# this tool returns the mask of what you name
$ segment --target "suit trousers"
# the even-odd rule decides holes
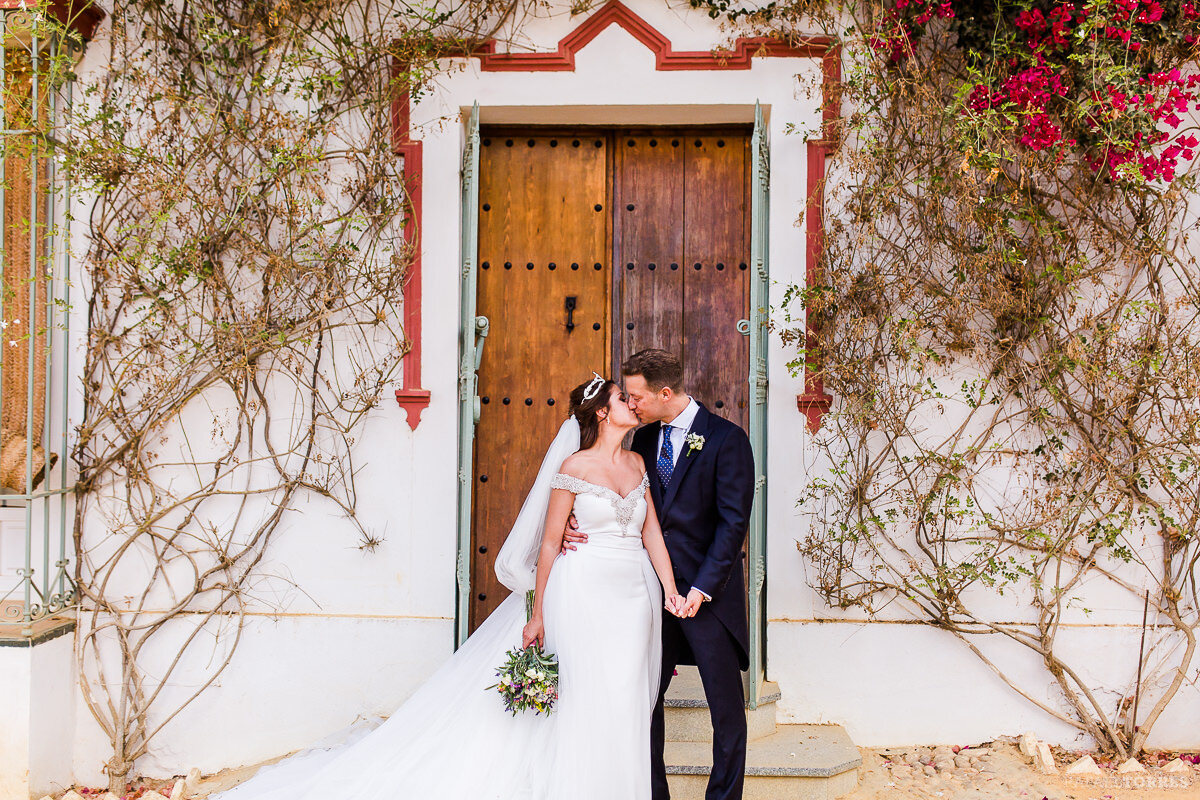
[[[709,707],[713,730],[713,766],[705,796],[706,800],[741,800],[743,791],[747,738],[744,692],[736,642],[722,623],[704,604],[694,618],[682,619],[664,613],[662,621],[662,674],[658,699],[653,713],[651,729],[652,762],[651,771],[653,800],[669,800],[664,754],[665,740],[664,698],[677,665],[693,663],[697,666]]]

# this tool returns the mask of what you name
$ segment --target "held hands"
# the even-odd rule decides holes
[[[535,641],[539,647],[544,646],[544,627],[542,617],[535,617],[528,622],[524,628],[522,634],[522,649],[529,648]]]
[[[665,610],[678,617],[681,616],[681,611],[686,601],[684,597],[673,591],[667,595],[665,603]]]
[[[691,588],[687,596],[680,605],[678,612],[675,615],[682,619],[694,617],[704,601],[704,595],[697,589]]]
[[[694,617],[704,601],[704,596],[699,590],[692,588],[686,598],[680,595],[674,590],[668,591],[665,607],[667,611],[679,618],[684,619]]]

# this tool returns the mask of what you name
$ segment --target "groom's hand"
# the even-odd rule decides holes
[[[587,534],[578,532],[578,523],[573,512],[569,517],[564,531],[562,547],[562,553],[577,549],[575,543],[585,543],[589,540]]]
[[[694,617],[704,600],[704,596],[697,588],[690,589],[682,608],[678,615],[681,618],[689,618]]]

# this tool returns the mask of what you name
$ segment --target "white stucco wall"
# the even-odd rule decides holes
[[[1075,730],[1022,700],[952,635],[915,624],[897,609],[867,621],[860,612],[834,612],[804,583],[805,565],[794,544],[805,535],[808,521],[796,508],[806,475],[828,467],[819,460],[795,403],[804,386],[786,367],[795,355],[774,339],[770,355],[768,563],[768,671],[782,689],[781,713],[784,721],[844,723],[857,744],[882,746],[918,742],[967,743],[1032,729],[1047,740],[1085,747],[1090,743]],[[477,61],[463,60],[413,112],[414,136],[425,142],[426,321],[430,302],[449,310],[457,301],[457,184],[448,178],[459,168],[465,112],[478,100],[483,123],[687,124],[702,121],[747,121],[755,98],[768,110],[772,164],[770,238],[773,307],[780,307],[787,284],[804,282],[805,132],[817,130],[820,109],[809,88],[819,83],[819,65],[813,59],[757,59],[749,72],[654,72],[651,53],[614,25],[578,54],[575,72],[537,73],[480,72]],[[1069,614],[1060,645],[1108,697],[1128,687],[1135,674],[1141,609],[1131,596],[1088,588],[1089,614]],[[626,4],[671,39],[675,49],[704,50],[729,41],[707,17],[651,0]],[[992,641],[979,646],[1037,698],[1065,711],[1042,665],[1025,649]],[[1184,747],[1200,743],[1194,721],[1200,717],[1200,690],[1187,686],[1155,729],[1151,746]],[[562,16],[527,20],[518,41],[529,49],[548,50],[578,22]],[[998,620],[1022,620],[1028,609],[1016,594],[983,599]],[[448,329],[439,350],[453,346]],[[426,344],[440,335],[427,328]]]
[[[359,718],[390,713],[453,651],[455,588],[456,387],[454,321],[432,303],[425,325],[448,343],[427,342],[423,386],[432,389],[434,401],[414,433],[388,391],[358,433],[355,451],[359,521],[383,542],[372,551],[361,549],[358,533],[327,500],[304,496],[285,516],[258,570],[264,576],[247,595],[249,619],[231,664],[201,698],[166,725],[137,767],[141,774],[162,777],[185,773],[193,765],[206,772],[257,762],[303,747]],[[89,786],[108,785],[103,767],[112,754],[108,740],[88,709],[74,679],[57,681],[57,691],[71,703],[71,748],[62,747],[56,756],[74,768],[74,780]],[[152,727],[200,685],[232,644],[231,625],[198,638],[156,707]],[[84,361],[88,282],[80,265],[89,248],[85,225],[77,223],[72,232],[76,285],[71,326],[77,341],[70,358],[76,372]],[[105,20],[78,69],[80,82],[96,81],[104,74],[109,20]],[[150,676],[172,656],[180,633],[141,654]],[[222,408],[189,416],[195,445],[201,448]],[[94,515],[85,520],[85,539],[91,547],[105,543],[105,522]],[[92,199],[76,194],[74,219],[88,220]],[[141,592],[140,575],[130,575],[125,592],[133,598]]]
[[[413,135],[424,142],[423,281],[423,385],[433,396],[415,432],[391,399],[372,412],[356,447],[361,520],[385,539],[373,553],[360,550],[352,527],[321,502],[303,503],[286,517],[263,566],[282,577],[263,583],[235,659],[213,687],[162,731],[140,771],[160,776],[253,763],[303,746],[361,716],[388,713],[451,653],[454,621],[457,459],[457,374],[459,279],[459,173],[465,112],[478,100],[484,123],[678,124],[751,121],[756,99],[768,113],[772,160],[770,236],[774,305],[780,303],[785,285],[804,280],[805,133],[819,126],[819,99],[808,92],[820,79],[816,59],[758,58],[749,71],[655,72],[653,55],[623,30],[610,26],[578,55],[575,72],[481,72],[475,60],[452,60],[413,113]],[[803,584],[805,566],[794,545],[807,524],[795,507],[806,473],[819,468],[795,402],[803,386],[785,367],[793,355],[774,340],[770,356],[768,560],[768,670],[782,688],[782,721],[843,723],[859,745],[979,741],[1032,728],[1049,741],[1074,742],[1074,732],[1021,701],[949,635],[898,620],[874,622],[832,612]],[[1136,622],[1129,607],[1101,608],[1105,618],[1082,621],[1071,646],[1094,651],[1097,676],[1118,685],[1129,677],[1133,659],[1100,657],[1102,652],[1130,653]],[[629,6],[672,40],[675,50],[705,50],[728,42],[717,23],[683,3],[631,0]],[[109,746],[72,685],[62,686],[76,699],[74,764],[77,781],[99,785]],[[1200,695],[1193,686],[1158,728],[1155,743],[1196,746]],[[559,11],[525,20],[520,40],[539,50],[549,50],[581,20]],[[224,653],[221,637],[203,643],[170,693],[184,697],[204,675],[208,655]],[[85,78],[103,71],[102,47],[93,47],[80,71]],[[1039,669],[1018,656],[1001,655],[1037,685]],[[76,230],[76,252],[88,250],[83,230]],[[75,217],[86,219],[85,199]]]
[[[28,794],[30,744],[31,666],[31,648],[0,647],[0,706],[3,710],[3,720],[0,724],[0,798],[18,798]]]
[[[38,640],[35,646],[0,645],[0,798],[16,800],[63,790],[73,782],[73,738],[75,718],[75,661],[73,655],[73,637],[69,632],[46,640]]]

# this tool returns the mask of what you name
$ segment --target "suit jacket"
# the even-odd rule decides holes
[[[650,476],[650,487],[679,590],[685,596],[694,585],[713,597],[707,605],[739,645],[742,669],[748,668],[748,631],[742,554],[747,535],[754,492],[754,461],[749,437],[739,425],[711,413],[701,404],[689,432],[705,437],[702,449],[689,451],[684,443],[667,487],[661,486],[656,467],[660,423],[645,425],[634,434],[632,449],[642,456]]]

